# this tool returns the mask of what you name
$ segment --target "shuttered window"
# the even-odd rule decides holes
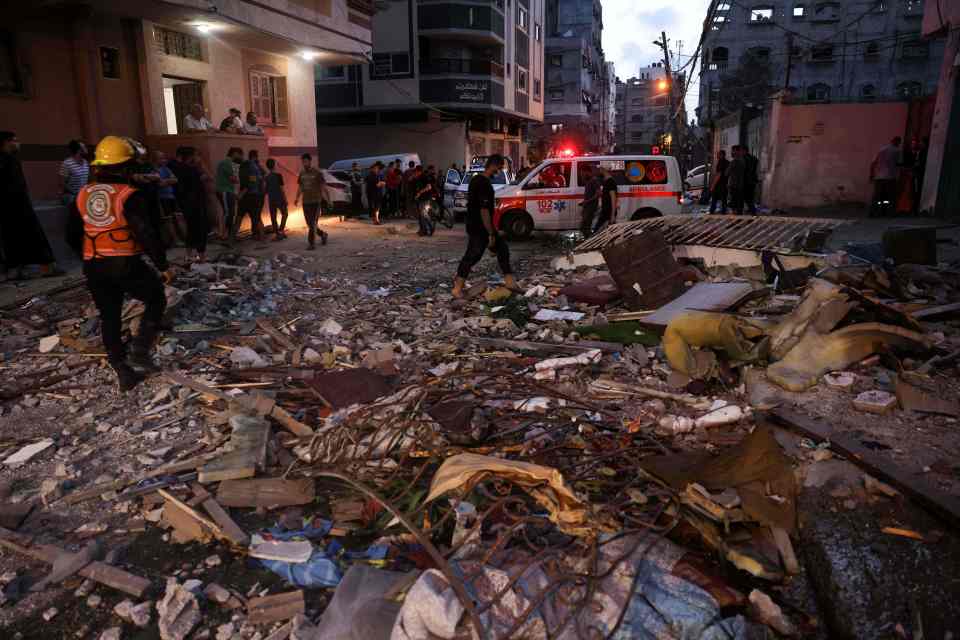
[[[284,125],[289,123],[289,113],[286,77],[273,75],[252,71],[250,77],[251,110],[255,113],[260,124],[275,125]]]

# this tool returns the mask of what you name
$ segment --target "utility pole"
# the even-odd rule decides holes
[[[677,150],[682,148],[679,131],[677,124],[678,113],[676,109],[675,100],[675,82],[671,70],[669,44],[664,30],[661,33],[661,40],[658,44],[662,48],[664,56],[664,64],[665,72],[668,84],[668,104],[670,120],[671,136],[671,153],[677,157],[676,149]],[[685,168],[681,166],[681,174]]]
[[[787,64],[785,76],[784,90],[789,92],[791,76],[794,53],[793,48],[794,43],[793,34],[789,33],[787,37]]]

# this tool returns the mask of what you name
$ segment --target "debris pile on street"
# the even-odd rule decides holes
[[[402,275],[373,282],[316,273],[317,265],[291,253],[257,260],[236,255],[183,272],[168,290],[168,327],[156,350],[164,370],[124,397],[113,391],[89,297],[76,286],[4,310],[0,338],[6,384],[0,407],[0,535],[4,637],[29,638],[31,625],[48,625],[60,637],[121,638],[152,628],[164,640],[195,638],[301,639],[558,638],[946,637],[956,620],[960,472],[956,370],[960,349],[960,273],[947,266],[871,265],[791,243],[776,268],[765,267],[758,248],[755,264],[703,262],[660,229],[589,240],[578,254],[529,260],[520,295],[493,283],[477,283],[457,302],[442,288],[404,287]],[[853,586],[829,588],[844,573],[887,584],[886,568],[902,557],[925,559],[923,585],[878,609]],[[873,566],[847,567],[831,532],[854,526]],[[132,302],[123,317],[135,326],[139,306]]]

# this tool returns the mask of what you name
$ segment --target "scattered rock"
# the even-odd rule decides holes
[[[783,613],[780,607],[767,595],[761,591],[755,589],[749,594],[750,612],[752,617],[758,621],[770,627],[782,635],[790,637],[794,637],[799,635],[797,628],[792,623]]]
[[[99,636],[98,640],[120,640],[122,631],[120,627],[112,627],[103,631]]]
[[[332,318],[329,318],[318,327],[318,333],[329,336],[337,336],[342,332],[343,328],[337,321]]]
[[[897,404],[897,400],[895,395],[886,391],[874,390],[861,393],[854,399],[853,404],[855,408],[861,411],[877,414],[885,414],[892,410]]]
[[[230,356],[231,362],[239,366],[258,367],[264,367],[268,365],[267,361],[262,358],[256,351],[248,347],[240,346],[232,349]]]
[[[158,624],[162,640],[183,640],[201,620],[201,614],[199,604],[195,595],[185,585],[181,586],[174,577],[167,580],[166,590],[163,598],[157,605],[159,619]]]
[[[217,583],[211,583],[207,585],[204,593],[210,600],[219,604],[224,604],[228,602],[231,596],[230,592]]]
[[[55,478],[49,478],[42,481],[39,492],[41,500],[46,507],[63,497],[64,493],[64,485],[63,481]]]
[[[60,339],[59,335],[52,335],[40,339],[38,349],[40,353],[49,353],[60,343]]]
[[[220,565],[222,561],[218,555],[213,555],[206,558],[204,562],[206,566],[212,568]]]
[[[824,375],[823,380],[826,385],[831,388],[843,391],[848,391],[853,387],[857,380],[856,375],[850,372],[838,372],[834,373],[829,373]]]
[[[57,608],[51,607],[43,612],[42,615],[43,619],[48,622],[58,615],[59,612]]]
[[[101,605],[102,601],[102,597],[96,594],[92,594],[86,599],[86,603],[88,607],[93,608],[97,608]]]
[[[148,626],[150,622],[153,604],[150,600],[135,606],[131,600],[127,599],[119,603],[114,608],[114,613],[123,620],[132,624],[140,628],[144,628]]]

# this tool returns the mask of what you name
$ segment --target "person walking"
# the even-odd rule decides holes
[[[158,177],[156,184],[156,191],[160,206],[161,222],[160,228],[169,235],[169,239],[166,243],[168,248],[172,248],[177,240],[186,245],[187,241],[186,233],[182,230],[177,215],[179,208],[175,190],[178,179],[168,165],[167,155],[158,149],[152,152],[153,160],[153,167]]]
[[[56,264],[52,249],[34,210],[28,187],[18,155],[19,145],[15,132],[1,131],[0,136],[0,209],[0,246],[4,267],[4,280],[13,271],[15,280],[25,277],[24,270],[28,265],[40,265],[40,274],[45,277],[63,274]]]
[[[879,150],[870,167],[870,177],[874,187],[870,217],[887,215],[893,211],[896,197],[896,189],[901,153],[900,147],[903,139],[898,136],[892,139],[890,143]]]
[[[505,240],[493,224],[493,218],[495,195],[491,177],[503,168],[504,160],[500,154],[492,154],[487,158],[483,172],[473,177],[469,185],[466,224],[468,239],[466,251],[459,264],[452,291],[453,297],[459,299],[463,297],[464,286],[472,268],[480,261],[487,250],[493,252],[497,257],[499,267],[504,277],[504,285],[513,292],[519,290],[510,262],[509,249]]]
[[[93,164],[97,169],[95,182],[82,188],[77,199],[78,215],[72,219],[69,233],[82,236],[83,270],[91,296],[99,313],[102,338],[110,367],[114,370],[121,393],[129,391],[139,384],[147,374],[158,371],[151,355],[166,306],[164,284],[172,281],[163,244],[158,230],[151,219],[150,206],[144,193],[130,177],[146,151],[140,143],[130,138],[107,136],[97,145]],[[132,338],[129,358],[122,337],[122,307],[127,296],[144,302],[144,310],[138,333]],[[144,253],[151,259],[153,269],[143,259]]]
[[[396,217],[399,211],[400,205],[400,187],[402,180],[402,175],[399,161],[391,163],[385,177],[386,193],[386,200],[385,204],[386,214],[390,217]]]
[[[717,205],[721,205],[720,215],[726,215],[728,211],[728,172],[730,163],[726,156],[726,151],[722,149],[718,153],[717,160],[715,164],[710,187],[710,206],[709,213],[712,214],[716,213]]]
[[[259,242],[264,241],[262,220],[263,192],[263,173],[258,163],[258,152],[250,149],[247,161],[241,164],[239,170],[239,188],[236,220],[230,229],[230,243],[234,242],[240,227],[245,216],[249,216],[251,221],[251,231],[255,240]]]
[[[318,231],[321,237],[321,244],[326,245],[328,240],[328,233],[317,228],[319,210],[321,205],[324,186],[324,180],[321,172],[312,166],[312,157],[308,152],[301,155],[302,167],[298,177],[298,188],[293,205],[298,206],[302,197],[303,203],[303,211],[308,230],[308,250],[315,250],[315,238]]]
[[[276,162],[272,157],[266,161],[267,173],[265,180],[270,216],[275,242],[286,238],[285,227],[288,216],[288,204],[284,190],[284,183],[283,176],[276,169]],[[279,210],[281,216],[279,226],[277,220],[277,214]]]
[[[404,212],[407,217],[414,216],[418,216],[418,210],[416,206],[416,188],[415,181],[417,177],[416,168],[416,163],[412,160],[408,162],[408,167],[403,173],[402,177],[404,205],[403,206]]]
[[[743,215],[744,201],[744,187],[746,171],[746,165],[740,145],[734,145],[732,148],[732,159],[728,171],[728,191],[732,210],[735,215]]]
[[[584,199],[580,204],[582,209],[580,230],[584,240],[588,239],[592,235],[593,223],[597,212],[600,206],[602,181],[598,173],[596,176],[589,164],[583,163],[580,169],[584,182]]]
[[[218,233],[220,240],[230,242],[230,231],[233,226],[237,211],[237,188],[239,181],[238,172],[243,156],[243,151],[238,147],[231,147],[228,151],[227,156],[217,164],[215,171],[215,184],[217,196],[223,214],[218,221]]]
[[[181,146],[176,151],[175,159],[167,162],[167,165],[176,177],[177,181],[174,189],[177,205],[184,218],[187,227],[186,242],[187,247],[195,252],[193,261],[204,263],[210,227],[207,203],[208,199],[204,179],[204,172],[195,148],[191,146]]]
[[[750,153],[746,146],[741,146],[740,149],[744,164],[743,200],[744,205],[751,215],[757,215],[756,202],[756,194],[759,181],[759,161],[757,157]]]
[[[600,166],[601,186],[601,206],[600,215],[594,227],[593,231],[594,235],[606,225],[615,223],[619,205],[619,199],[618,184],[607,168]]]
[[[62,162],[59,172],[60,182],[61,201],[68,206],[75,206],[76,197],[82,187],[89,183],[90,168],[87,159],[87,150],[84,144],[77,140],[71,140],[68,145],[70,155]]]
[[[373,224],[376,225],[381,225],[380,212],[383,202],[383,189],[385,185],[382,175],[383,164],[377,160],[370,168],[365,179],[365,186],[370,216]]]

